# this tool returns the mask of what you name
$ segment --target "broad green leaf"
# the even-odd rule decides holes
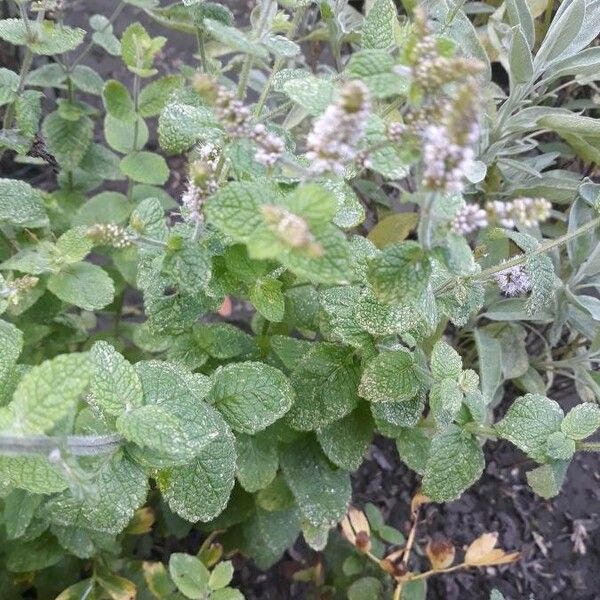
[[[13,18],[0,20],[0,38],[14,45],[27,45],[33,53],[44,55],[60,54],[76,48],[83,41],[85,34],[84,30],[61,25],[49,20],[43,20],[42,22],[30,21],[28,26],[33,29],[33,37],[29,37],[26,23],[21,19]]]
[[[42,495],[32,494],[22,490],[13,490],[4,500],[4,523],[6,531],[6,536],[8,540],[20,538],[26,531],[43,499]]]
[[[48,150],[57,160],[61,167],[67,170],[73,170],[78,167],[92,142],[93,132],[93,125],[91,119],[84,115],[75,120],[69,120],[62,117],[58,111],[54,111],[45,118],[42,125],[42,129]]]
[[[502,349],[500,341],[483,328],[477,328],[474,332],[479,361],[479,374],[481,382],[481,388],[486,404],[491,403],[502,383]]]
[[[389,53],[382,50],[363,50],[351,56],[346,69],[351,77],[360,78],[368,88],[372,96],[376,98],[383,98],[405,94],[407,94],[409,87],[409,82],[408,78],[404,78],[394,72],[395,62]]]
[[[361,224],[365,219],[365,210],[358,197],[350,185],[341,179],[329,178],[318,183],[333,193],[338,205],[337,211],[333,217],[333,223],[343,229],[351,229]]]
[[[362,464],[373,435],[373,425],[368,411],[360,407],[353,412],[325,427],[317,433],[317,439],[327,457],[338,467],[351,471],[356,471]]]
[[[135,369],[142,385],[144,405],[122,413],[117,420],[117,429],[124,437],[144,450],[142,456],[150,463],[158,466],[188,463],[200,454],[207,445],[218,438],[225,426],[218,413],[204,401],[209,389],[209,382],[205,375],[193,375],[177,364],[158,361],[136,362]]]
[[[540,466],[526,473],[527,481],[534,492],[543,498],[548,499],[558,495],[565,478],[567,469],[569,465],[569,461],[555,461]]]
[[[462,372],[462,359],[456,350],[443,340],[439,340],[434,345],[431,356],[431,371],[434,377],[439,379],[448,378],[458,380]]]
[[[209,592],[209,580],[210,574],[208,570],[201,560],[195,556],[183,553],[174,553],[170,556],[169,563],[169,571],[174,582],[180,592],[187,598],[201,600],[206,599]]]
[[[252,436],[240,433],[236,434],[237,478],[244,489],[250,492],[255,492],[268,486],[276,476],[279,464],[277,445],[269,433],[265,432]]]
[[[260,314],[268,320],[274,322],[280,322],[283,320],[285,308],[285,300],[282,291],[282,282],[269,276],[258,280],[250,292],[250,300]]]
[[[73,221],[73,225],[82,225],[107,224],[111,223],[120,224],[126,222],[131,212],[132,208],[125,195],[117,192],[105,191],[94,196],[82,205],[74,216]]]
[[[100,310],[112,302],[114,298],[114,285],[110,276],[99,266],[86,262],[79,262],[65,267],[58,273],[52,274],[48,280],[48,289],[66,303],[75,305],[86,310]]]
[[[395,5],[392,0],[375,0],[364,21],[362,31],[362,44],[363,48],[380,49],[387,49],[393,45],[395,41],[395,29],[397,26],[397,13]]]
[[[123,122],[107,114],[104,120],[104,136],[109,146],[118,152],[124,153],[128,153],[141,150],[147,142],[149,137],[148,128],[144,120],[140,117],[137,121],[137,143],[133,144],[136,139],[135,132],[135,122]]]
[[[120,163],[120,168],[123,173],[134,181],[154,185],[161,185],[165,183],[169,177],[169,168],[164,158],[157,154],[145,151],[131,152],[123,158]]]
[[[9,377],[13,371],[23,347],[23,333],[13,324],[0,319],[0,346],[2,349],[2,353],[0,356],[0,387],[8,381]]]
[[[546,441],[546,455],[553,460],[565,460],[569,461],[573,456],[576,450],[575,441],[569,437],[562,431],[558,431],[549,435]]]
[[[75,409],[82,393],[87,389],[90,379],[90,359],[88,353],[72,353],[58,356],[34,367],[24,375],[16,388],[11,406],[15,419],[15,430],[24,433],[40,433],[48,431],[61,419]]]
[[[52,536],[45,534],[37,539],[24,542],[19,540],[8,544],[5,566],[8,571],[15,573],[23,573],[41,570],[52,566],[56,564],[64,558],[65,553]]]
[[[144,118],[158,116],[167,102],[172,92],[182,86],[183,82],[183,78],[178,75],[167,75],[151,82],[141,90],[138,103],[139,111],[140,115]]]
[[[513,27],[520,27],[527,42],[528,48],[533,48],[535,40],[535,32],[534,21],[529,7],[528,0],[505,0],[506,11],[509,23]]]
[[[88,148],[80,163],[79,168],[88,175],[113,181],[124,179],[119,169],[119,157],[109,149],[102,145],[93,142]]]
[[[313,345],[297,364],[291,375],[291,381],[296,394],[296,399],[286,419],[293,428],[304,431],[322,428],[340,419],[351,412],[359,402],[357,391],[360,371],[352,349],[328,343],[319,343]]]
[[[300,524],[296,508],[290,508],[269,512],[258,507],[251,519],[244,524],[245,549],[253,558],[259,568],[267,569],[275,563],[288,548],[292,546],[300,532]]]
[[[104,85],[102,93],[104,105],[107,113],[116,119],[123,121],[135,121],[137,117],[134,104],[128,89],[120,81],[114,80],[109,80]]]
[[[382,584],[380,580],[372,576],[364,576],[354,581],[348,589],[347,594],[348,600],[373,600],[379,598],[382,592]]]
[[[112,534],[119,534],[134,516],[134,512],[145,502],[148,489],[147,477],[140,467],[125,457],[117,454],[100,468],[95,477],[96,492],[82,500],[74,496],[71,491],[66,491],[62,495],[55,497],[46,505],[46,509],[51,516],[53,522],[62,526],[86,527],[93,530]]]
[[[121,40],[121,54],[123,61],[131,71],[143,77],[147,77],[152,75],[157,71],[151,67],[155,56],[159,52],[167,39],[161,36],[155,38],[151,38],[144,27],[138,22],[129,25],[123,33]]]
[[[0,181],[0,222],[6,222],[12,225],[20,227],[29,227],[33,228],[46,226],[48,223],[48,218],[45,210],[41,193],[27,183],[23,181],[2,178]]]
[[[76,227],[68,230],[58,238],[56,245],[56,249],[58,252],[58,256],[57,260],[62,264],[68,264],[77,263],[83,260],[91,251],[93,247],[93,243],[87,234],[87,229],[84,227]]]
[[[376,426],[380,433],[388,437],[396,437],[400,428],[413,427],[417,424],[421,417],[425,406],[425,393],[420,393],[410,400],[399,402],[385,402],[371,403],[371,412],[375,421]]]
[[[216,565],[211,573],[209,581],[209,587],[213,590],[218,590],[223,588],[230,583],[234,572],[234,568],[231,561],[225,561]]]
[[[333,526],[341,520],[347,510],[351,494],[350,478],[347,471],[337,469],[331,466],[314,440],[307,438],[302,444],[300,448],[294,445],[283,446],[281,454],[281,464],[285,479],[293,493],[302,513],[313,526]]]
[[[141,382],[133,366],[107,342],[99,341],[92,346],[90,353],[92,364],[92,374],[90,386],[94,396],[94,401],[105,411],[109,414],[117,416],[124,410],[130,410],[141,405],[143,401],[143,394]]]
[[[555,280],[554,267],[551,259],[548,255],[542,254],[537,255],[528,255],[526,263],[527,271],[530,278],[532,289],[531,293],[526,305],[526,310],[530,316],[537,314],[551,302],[554,296]]]
[[[422,377],[411,353],[406,351],[386,351],[373,358],[367,365],[362,376],[358,393],[364,398],[372,402],[397,402],[408,401],[415,397],[422,387]]]
[[[401,428],[396,437],[396,445],[400,459],[411,469],[422,475],[424,475],[429,455],[431,444],[431,439],[422,428],[415,427],[413,428]]]
[[[218,125],[209,109],[205,107],[189,104],[182,101],[172,100],[167,103],[160,113],[158,129],[159,142],[162,149],[169,154],[178,154],[188,150],[201,139],[218,140],[221,133]]]
[[[304,77],[299,77],[291,79],[283,83],[283,90],[289,97],[293,101],[298,104],[311,115],[316,116],[320,115],[333,102],[335,95],[335,89],[334,85],[330,80],[317,77],[311,74]]]
[[[197,343],[203,350],[211,356],[221,360],[228,359],[250,353],[255,349],[255,342],[253,338],[239,328],[229,323],[220,322],[197,325],[194,329],[194,336]]]
[[[544,396],[536,394],[527,394],[516,399],[511,406],[503,419],[494,426],[500,436],[510,441],[536,461],[543,462],[545,458],[546,442],[550,435],[560,430],[563,417],[563,412],[558,403]]]
[[[190,522],[210,521],[219,515],[227,505],[234,483],[236,464],[236,456],[233,435],[224,423],[219,436],[206,446],[192,462],[186,465],[161,471],[158,477],[158,483],[162,493],[170,508],[181,517]]]
[[[441,426],[445,426],[452,422],[458,414],[463,400],[463,394],[456,381],[450,378],[444,378],[434,383],[430,391],[429,399],[430,409],[437,424]]]
[[[0,70],[0,106],[10,103],[14,100],[14,96],[18,88],[19,82],[19,75],[12,70],[2,67]]]
[[[221,413],[233,429],[240,432],[252,434],[265,428],[283,416],[292,406],[294,399],[294,391],[287,378],[280,370],[265,364],[256,362],[246,362],[220,367],[212,376],[213,385],[210,395],[210,400]]]
[[[521,84],[528,84],[532,79],[534,74],[532,58],[528,43],[521,28],[517,27],[513,29],[513,35],[510,50],[509,58],[511,85],[512,89]]]
[[[75,86],[84,92],[100,96],[102,93],[104,82],[101,76],[93,69],[85,65],[76,65],[73,70],[70,76]]]
[[[431,266],[428,258],[420,245],[412,241],[407,241],[385,247],[380,254],[370,260],[367,273],[367,278],[372,287],[375,294],[379,299],[385,302],[397,302],[407,299],[418,297],[427,285],[431,272]]]
[[[460,430],[456,425],[451,425],[433,437],[428,459],[425,467],[422,490],[424,494],[436,502],[448,502],[456,499],[481,476],[485,463],[483,452],[477,439],[468,433]]]
[[[59,492],[68,487],[68,483],[58,467],[50,463],[46,457],[40,456],[0,456],[0,482],[5,486],[26,490],[35,494],[49,494]]]
[[[582,440],[592,435],[600,426],[600,408],[597,404],[589,403],[583,403],[576,406],[568,412],[561,424],[561,430],[570,437],[575,440]]]
[[[203,26],[209,35],[232,50],[255,56],[258,58],[266,58],[268,54],[264,47],[249,39],[243,32],[236,28],[224,24],[216,20],[210,19],[204,19]]]

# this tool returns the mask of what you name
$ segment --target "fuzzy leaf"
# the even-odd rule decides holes
[[[99,266],[86,262],[79,262],[67,266],[58,273],[52,274],[48,280],[48,289],[63,301],[87,310],[97,310],[103,308],[112,302],[114,297],[114,284],[110,276]]]
[[[5,222],[18,227],[28,227],[33,228],[46,226],[48,223],[48,218],[45,210],[41,193],[26,182],[10,179],[0,179],[0,222]]]
[[[294,392],[290,383],[283,373],[276,368],[257,362],[246,362],[220,367],[212,376],[213,385],[209,398],[233,429],[240,432],[252,434],[265,428],[283,416],[290,408],[294,400]]]
[[[536,461],[543,462],[546,455],[546,441],[551,434],[560,430],[563,417],[563,412],[558,403],[544,396],[536,394],[528,394],[516,399],[511,406],[505,416],[495,427],[499,435],[510,441]]]
[[[434,346],[431,356],[431,369],[433,376],[440,379],[447,378],[457,380],[461,374],[462,370],[462,359],[455,349],[443,340],[439,340]]]
[[[345,471],[333,468],[324,456],[314,440],[307,439],[302,445],[302,450],[292,445],[283,447],[281,455],[281,464],[285,479],[293,493],[302,513],[313,526],[333,526],[341,520],[347,510],[351,494],[349,474]]]
[[[88,388],[91,372],[90,358],[88,353],[73,353],[58,356],[34,367],[24,375],[16,388],[11,406],[16,420],[15,429],[24,433],[40,433],[48,431],[63,417],[75,408],[82,393]]]
[[[423,479],[423,494],[427,496],[436,502],[448,502],[456,499],[481,476],[485,463],[483,452],[476,438],[451,424],[448,428],[433,437]]]
[[[434,383],[431,389],[429,399],[430,407],[435,420],[438,425],[445,426],[452,422],[456,417],[460,409],[463,399],[463,394],[456,381],[450,378],[444,378]]]
[[[386,49],[394,44],[394,31],[397,24],[397,15],[396,8],[392,0],[375,0],[363,23],[362,36],[362,42],[363,48],[372,49]]]
[[[269,434],[265,433],[252,436],[241,434],[236,434],[237,476],[239,482],[246,491],[253,493],[268,486],[276,476],[279,464],[277,445]]]
[[[582,440],[592,435],[600,426],[600,407],[592,403],[583,403],[576,406],[568,412],[561,424],[561,430],[570,437],[575,440]]]
[[[49,114],[43,121],[42,130],[49,151],[57,160],[61,167],[67,170],[75,170],[81,162],[92,141],[93,133],[93,125],[91,119],[84,115],[75,120],[64,119],[58,110]]]
[[[359,389],[359,394],[371,402],[399,402],[411,400],[420,390],[422,383],[422,379],[411,353],[404,351],[388,351],[380,354],[370,361],[367,365],[362,376]]]
[[[154,185],[163,185],[169,177],[169,169],[165,159],[161,156],[155,153],[144,151],[138,151],[127,155],[120,161],[120,168],[123,173],[134,181]]]

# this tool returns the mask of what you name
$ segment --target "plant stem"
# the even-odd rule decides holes
[[[204,39],[204,30],[199,27],[196,30],[196,34],[198,49],[200,56],[201,70],[205,73],[209,72]]]
[[[117,435],[86,436],[76,435],[62,437],[56,436],[35,435],[22,437],[18,436],[0,435],[0,455],[47,455],[54,450],[63,448],[73,456],[91,456],[112,453],[122,445],[124,439]]]
[[[133,98],[135,114],[135,118],[133,134],[133,140],[132,147],[134,152],[138,150],[139,124],[139,117],[138,113],[139,101],[140,76],[135,72],[133,83]],[[130,202],[132,201],[133,189],[133,180],[128,176],[127,197]]]
[[[524,264],[531,257],[546,253],[599,226],[600,224],[600,216],[581,226],[575,230],[555,239],[539,245],[536,249],[526,253],[518,255],[508,260],[488,268],[476,274],[466,277],[469,279],[486,279],[495,274],[510,268]],[[454,285],[454,281],[448,281],[443,284],[434,290],[435,294],[443,293]]]
[[[237,92],[237,96],[239,100],[244,100],[248,84],[249,76],[254,61],[254,57],[248,54],[245,58],[240,72],[240,76],[238,84]]]
[[[576,443],[577,450],[587,452],[600,452],[600,442],[585,442],[581,441]]]

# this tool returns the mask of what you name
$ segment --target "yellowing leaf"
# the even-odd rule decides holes
[[[405,240],[413,229],[415,228],[418,221],[418,217],[417,213],[409,212],[404,213],[393,214],[386,217],[379,221],[368,234],[368,239],[381,249],[388,245]]]
[[[489,532],[483,534],[471,543],[467,550],[464,561],[466,565],[475,566],[487,566],[494,565],[505,564],[516,561],[519,556],[519,552],[507,553],[503,550],[495,547],[498,536],[498,532]]]

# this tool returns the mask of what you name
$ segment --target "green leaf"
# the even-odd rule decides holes
[[[298,104],[311,115],[316,116],[320,115],[334,101],[335,93],[335,88],[332,81],[307,74],[307,76],[294,78],[283,83],[283,90],[289,97],[293,101]]]
[[[526,268],[530,278],[532,289],[531,293],[526,305],[526,311],[531,316],[535,315],[549,304],[552,300],[554,296],[555,280],[554,268],[551,257],[542,253],[538,255],[528,255],[526,261]]]
[[[2,354],[0,357],[0,385],[6,382],[14,369],[18,358],[21,353],[23,346],[23,334],[18,328],[10,323],[0,319],[0,346],[2,349]]]
[[[422,428],[414,427],[416,428],[401,428],[396,437],[396,445],[400,459],[411,469],[422,475],[424,474],[429,456],[431,444],[431,439]]]
[[[206,598],[209,591],[209,580],[210,574],[208,570],[201,560],[195,556],[183,553],[174,553],[170,555],[169,564],[169,572],[179,591],[187,598],[198,600]]]
[[[276,368],[257,362],[246,362],[220,367],[212,376],[213,385],[210,395],[210,399],[234,430],[252,434],[265,428],[283,416],[290,408],[294,400],[294,391],[286,376]]]
[[[184,81],[182,77],[178,75],[167,75],[151,82],[141,90],[138,102],[139,113],[143,118],[158,116],[167,102],[172,92],[182,86]]]
[[[600,407],[592,403],[583,403],[576,406],[572,409],[567,414],[561,424],[561,430],[571,438],[575,440],[582,440],[592,435],[600,426]]]
[[[438,340],[434,345],[431,356],[431,371],[434,377],[439,379],[448,378],[458,380],[462,372],[462,359],[456,350],[443,340]]]
[[[119,224],[126,222],[131,212],[132,207],[125,195],[117,192],[105,191],[96,195],[91,198],[81,206],[73,218],[73,225],[84,225],[88,226],[96,224],[108,224],[112,223]]]
[[[397,15],[396,8],[392,0],[375,0],[363,23],[362,34],[362,44],[363,48],[380,49],[387,49],[393,45],[395,41],[395,28],[397,25]]]
[[[285,302],[282,290],[282,282],[272,277],[268,276],[258,280],[250,292],[250,300],[260,314],[270,321],[275,322],[282,322],[285,310]]]
[[[348,589],[347,594],[348,600],[375,600],[379,598],[383,590],[381,581],[375,577],[370,576],[366,576],[360,578],[353,582]]]
[[[575,441],[569,437],[562,431],[558,431],[549,435],[546,441],[546,455],[554,460],[564,460],[569,461],[573,456],[576,450]]]
[[[162,493],[172,510],[187,521],[194,522],[200,521],[207,522],[219,515],[225,508],[234,485],[236,458],[233,434],[224,425],[219,436],[203,449],[194,461],[187,465],[161,471],[158,478],[158,483]]]
[[[169,177],[169,168],[164,158],[157,154],[145,151],[138,151],[127,155],[120,161],[120,168],[123,173],[134,181],[154,185],[163,185]]]
[[[435,420],[438,425],[445,426],[451,423],[457,416],[463,400],[463,394],[456,381],[450,378],[444,378],[434,383],[431,389],[429,399],[430,408]]]
[[[509,58],[511,85],[511,89],[520,84],[526,84],[530,82],[534,75],[533,65],[531,52],[527,41],[521,28],[517,27],[513,29],[513,35],[510,50]]]
[[[423,493],[436,502],[448,502],[456,499],[481,476],[485,463],[483,452],[477,439],[473,436],[453,425],[449,427],[433,437],[429,455],[425,468],[423,483]]]
[[[385,247],[378,255],[370,260],[367,272],[367,278],[372,287],[375,294],[379,299],[385,302],[397,302],[407,299],[418,297],[426,287],[431,273],[431,267],[429,259],[419,244],[412,241],[407,241]]]
[[[158,135],[161,148],[168,154],[179,154],[188,150],[201,139],[217,140],[221,134],[218,125],[209,109],[202,106],[197,106],[175,100],[167,103],[161,112],[158,127]]]
[[[213,19],[203,19],[203,26],[207,33],[230,49],[260,58],[266,58],[268,54],[264,47],[252,41],[241,31],[235,27],[231,27]]]
[[[50,464],[47,458],[42,456],[0,456],[0,482],[5,486],[21,489],[37,494],[49,494],[59,492],[67,488],[68,484],[60,470],[54,465]]]
[[[498,389],[502,383],[502,348],[499,340],[483,328],[476,328],[474,334],[479,360],[479,373],[481,381],[481,388],[486,404],[490,404],[494,398]]]
[[[52,566],[56,564],[64,558],[64,553],[62,549],[50,534],[46,534],[34,540],[23,542],[24,541],[13,542],[8,546],[5,566],[8,571],[15,573],[23,573],[41,570]]]
[[[81,261],[89,254],[93,247],[93,243],[87,235],[87,229],[84,227],[77,227],[68,230],[58,238],[56,245],[56,249],[58,252],[58,263],[67,264],[77,263]]]
[[[0,70],[0,106],[7,104],[13,101],[19,84],[19,75],[13,71],[3,67]],[[28,77],[25,81],[28,82]]]
[[[533,48],[535,40],[535,30],[534,21],[527,0],[505,0],[506,11],[509,23],[513,27],[520,27],[527,42],[528,48]]]
[[[76,407],[82,393],[87,389],[90,379],[90,362],[88,353],[74,353],[66,355],[61,355],[34,367],[24,375],[16,388],[11,406],[15,419],[15,429],[23,433],[41,433],[49,430],[62,418]]]
[[[404,78],[394,72],[395,62],[388,52],[381,50],[363,50],[351,56],[346,69],[351,77],[360,78],[368,88],[372,96],[376,98],[383,98],[400,95],[406,95],[409,88],[409,82],[408,78]]]
[[[220,360],[227,359],[250,353],[255,349],[255,343],[253,338],[239,328],[229,323],[218,322],[199,325],[194,329],[195,339],[202,349],[211,356]]]
[[[213,590],[221,590],[230,583],[233,577],[234,569],[233,565],[231,561],[225,561],[227,562],[222,562],[216,565],[211,574],[209,581],[209,587]],[[240,593],[240,597],[243,598],[243,597]]]
[[[6,531],[6,538],[9,540],[17,539],[24,535],[26,531],[33,519],[35,514],[43,499],[42,495],[32,494],[22,490],[14,490],[4,499],[4,523]]]
[[[365,210],[358,197],[350,185],[341,179],[329,178],[319,182],[321,186],[333,193],[338,205],[337,211],[333,217],[333,223],[343,229],[351,229],[356,227],[365,221]]]
[[[63,526],[83,527],[111,534],[118,534],[125,528],[134,515],[135,510],[145,502],[148,489],[147,476],[138,466],[119,453],[106,463],[97,471],[94,481],[97,491],[83,499],[74,496],[71,491],[67,491],[49,501],[45,508],[51,516],[53,523]]]
[[[98,310],[110,304],[114,298],[114,285],[110,276],[99,266],[86,262],[80,262],[65,267],[58,273],[50,275],[47,286],[49,290],[66,303],[75,305],[86,310]]]
[[[0,178],[0,221],[6,222],[12,225],[20,227],[29,227],[33,228],[46,226],[48,223],[48,218],[45,210],[41,193],[26,182],[17,180]]]
[[[351,495],[350,479],[348,472],[333,468],[329,463],[314,440],[308,438],[302,442],[301,449],[294,445],[283,446],[281,454],[281,464],[285,479],[292,491],[302,513],[313,526],[333,526],[339,522],[347,511]]]
[[[240,433],[236,435],[237,473],[237,478],[244,489],[249,492],[253,493],[268,486],[276,476],[279,465],[277,445],[269,433],[265,432],[252,436]]]
[[[104,122],[104,135],[109,146],[118,152],[125,153],[141,150],[147,142],[149,137],[148,127],[143,119],[140,116],[137,121],[137,142],[134,148],[135,132],[135,122],[126,122],[116,119],[110,115],[106,115]]]
[[[358,393],[364,398],[372,402],[401,402],[410,400],[416,396],[422,385],[422,377],[411,353],[404,351],[386,351],[373,358],[367,365],[362,376]]]
[[[104,82],[101,76],[93,69],[85,65],[76,65],[70,75],[74,85],[82,91],[91,94],[101,96],[104,85]]]
[[[546,455],[546,441],[551,434],[560,430],[563,417],[563,412],[558,403],[544,396],[536,394],[527,394],[515,400],[502,420],[496,424],[495,428],[499,435],[511,442],[536,461],[543,463]]]
[[[83,41],[85,34],[84,30],[61,25],[49,20],[45,20],[40,23],[30,20],[29,25],[33,30],[33,36],[29,35],[23,19],[5,19],[0,21],[0,38],[14,45],[27,45],[34,54],[49,55],[60,54],[76,48]]]
[[[90,353],[92,364],[91,391],[94,395],[94,401],[108,414],[117,416],[124,410],[130,410],[141,405],[143,401],[143,394],[141,382],[133,366],[107,342],[99,341],[92,346]]]
[[[93,125],[91,119],[86,116],[81,116],[75,120],[69,120],[62,117],[59,112],[55,111],[49,114],[44,120],[42,126],[42,132],[45,138],[48,150],[57,160],[61,167],[67,170],[73,170],[78,167],[90,145],[93,137]]]
[[[200,454],[208,444],[217,439],[226,426],[219,414],[204,401],[209,389],[209,383],[206,376],[192,374],[177,364],[158,361],[145,361],[136,363],[135,368],[142,385],[144,400],[144,405],[122,413],[116,422],[117,429],[124,437],[150,452],[141,456],[157,466],[188,463]]]
[[[286,419],[294,429],[306,431],[324,427],[340,419],[351,412],[359,402],[357,391],[360,371],[352,349],[328,343],[316,343],[300,359],[291,375],[291,381],[296,394],[296,400]]]
[[[528,483],[534,492],[543,498],[548,499],[558,495],[565,478],[569,463],[568,461],[555,461],[550,463],[539,466],[526,474]]]
[[[369,232],[368,238],[377,248],[382,249],[391,244],[405,240],[418,222],[418,217],[417,213],[409,212],[404,212],[386,216],[377,223]]]
[[[162,37],[151,38],[144,27],[138,22],[130,24],[123,33],[121,40],[121,54],[123,61],[131,71],[143,77],[153,75],[156,71],[151,68],[155,56],[166,42],[166,38]]]
[[[369,413],[360,407],[350,414],[320,430],[317,434],[317,439],[327,457],[338,467],[351,471],[356,471],[362,464],[373,435],[373,425]]]
[[[137,117],[134,104],[128,89],[121,82],[114,80],[109,80],[104,85],[102,93],[105,108],[108,114],[117,119],[123,121],[135,121]]]

